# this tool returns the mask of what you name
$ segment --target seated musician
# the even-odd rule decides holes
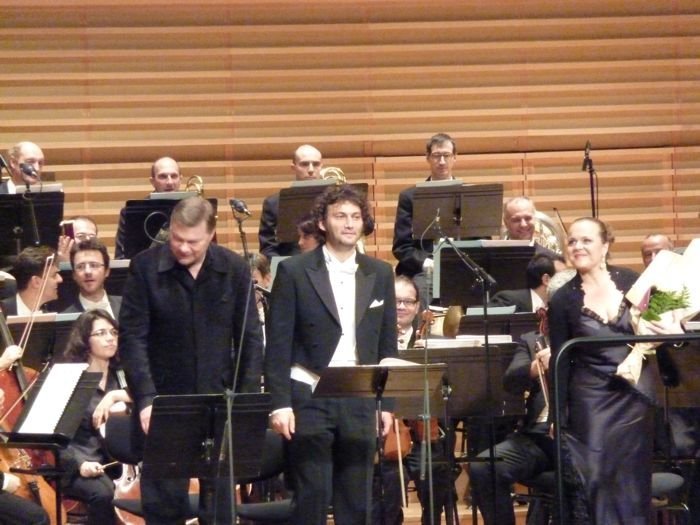
[[[96,309],[85,312],[76,320],[64,353],[65,358],[72,362],[85,362],[89,364],[87,371],[103,373],[99,386],[89,403],[76,434],[69,445],[60,455],[61,462],[66,471],[62,483],[66,495],[88,503],[88,525],[106,525],[115,523],[116,518],[112,504],[114,489],[112,478],[106,474],[105,464],[112,462],[103,445],[103,440],[99,429],[106,421],[113,406],[119,402],[131,402],[123,373],[117,366],[118,324],[105,310]]]
[[[70,261],[70,254],[75,244],[92,239],[96,239],[98,234],[98,228],[96,223],[91,217],[85,216],[74,216],[69,219],[61,223],[63,230],[62,234],[59,236],[57,252],[57,259],[58,263]],[[72,230],[72,236],[68,231],[67,223],[70,223]]]
[[[180,187],[181,179],[180,167],[176,161],[169,157],[161,157],[154,162],[151,168],[151,174],[149,180],[153,188],[153,192],[161,193],[178,191]],[[126,209],[125,207],[120,210],[119,222],[115,240],[115,259],[126,259],[125,249],[126,239],[127,234],[126,227]]]
[[[439,428],[438,419],[431,417],[429,433],[431,442],[434,511],[433,522],[439,525],[442,514],[449,502],[450,491],[454,491],[447,456],[449,447],[443,431]],[[413,348],[417,335],[415,321],[420,309],[420,297],[417,284],[414,280],[406,276],[398,276],[395,281],[398,333],[398,345],[399,351]],[[426,525],[430,523],[429,500],[429,488],[427,480],[420,480],[421,460],[422,422],[417,420],[405,420],[411,431],[412,446],[404,461],[410,477],[416,487],[418,497],[422,507],[422,523]]]
[[[547,345],[541,348],[536,345],[538,337],[548,335],[533,331],[523,334],[522,339],[504,376],[504,388],[512,393],[519,394],[529,391],[526,407],[526,415],[518,430],[494,446],[494,456],[500,459],[495,464],[495,485],[491,476],[491,464],[487,461],[470,463],[470,475],[474,500],[482,515],[486,525],[515,525],[515,517],[511,495],[511,487],[515,482],[532,479],[541,473],[553,469],[553,442],[549,435],[548,415],[545,394],[541,387],[540,377],[545,377],[549,362],[550,351]],[[549,281],[546,295],[551,296],[558,288],[573,277],[573,270],[565,270],[554,275]],[[528,523],[547,523],[542,516],[533,517]],[[478,455],[484,459],[489,457],[489,449]]]
[[[16,280],[17,294],[0,302],[0,306],[5,316],[15,315],[30,316],[33,310],[44,310],[44,306],[49,302],[58,298],[58,284],[62,282],[58,267],[54,264],[49,267],[45,280],[43,274],[47,258],[54,253],[50,248],[43,246],[37,247],[28,247],[21,251],[11,271]]]
[[[110,273],[109,263],[110,259],[106,248],[103,243],[94,238],[73,244],[70,255],[70,259],[73,270],[73,278],[79,289],[79,294],[74,303],[64,310],[64,313],[79,312],[100,308],[108,312],[113,318],[118,319],[121,303],[121,297],[107,294],[104,284]]]
[[[21,486],[21,479],[16,475],[9,472],[10,462],[9,449],[0,448],[0,523],[10,525],[50,525],[49,517],[45,510],[32,500],[17,495]],[[5,392],[0,388],[0,414],[5,414]],[[0,371],[5,370],[8,366],[4,360],[0,362]],[[7,351],[3,353],[3,360]]]
[[[547,295],[547,286],[551,277],[556,273],[555,260],[564,263],[564,258],[556,253],[551,256],[543,254],[536,254],[528,263],[526,270],[526,280],[527,288],[511,290],[502,290],[493,295],[488,306],[516,306],[515,313],[526,312],[536,312],[539,308],[546,307]]]

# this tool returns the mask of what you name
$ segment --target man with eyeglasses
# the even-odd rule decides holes
[[[71,263],[73,270],[73,278],[79,289],[79,293],[74,303],[64,310],[64,313],[82,312],[95,309],[102,309],[108,312],[114,319],[118,319],[119,312],[121,307],[121,297],[108,295],[105,289],[104,284],[110,273],[109,263],[110,259],[106,247],[94,237],[79,242],[73,246],[70,255]]]
[[[15,315],[26,316],[31,315],[33,311],[44,311],[44,306],[49,302],[58,299],[58,284],[62,282],[58,267],[55,262],[49,266],[47,276],[43,279],[43,273],[47,259],[54,253],[51,248],[44,246],[37,247],[26,247],[19,255],[10,273],[16,278],[17,291],[16,295],[1,301],[0,306],[5,316]]]
[[[69,262],[71,251],[75,243],[96,238],[98,231],[97,225],[92,218],[85,216],[75,216],[62,222],[63,234],[59,236],[58,245],[56,254],[57,258],[57,262]],[[67,227],[68,223],[72,229],[72,234],[68,231]]]
[[[169,157],[161,157],[154,162],[151,168],[150,182],[153,187],[153,191],[158,193],[179,191],[181,181],[181,175],[178,163],[173,159]],[[121,209],[119,223],[115,241],[115,259],[121,259],[125,258],[124,248],[126,240],[126,227],[125,229],[126,217],[125,208]]]
[[[397,275],[404,275],[415,278],[423,299],[428,305],[430,298],[427,289],[427,280],[426,273],[431,273],[433,266],[432,251],[433,245],[432,241],[427,240],[422,243],[413,239],[413,202],[416,188],[413,186],[402,191],[399,195],[396,214],[392,250],[393,254],[399,262],[396,268]],[[440,181],[453,179],[452,169],[456,161],[457,154],[456,145],[453,139],[447,133],[438,133],[430,138],[426,144],[426,157],[430,170],[430,175],[426,181]]]
[[[275,256],[288,256],[300,253],[300,249],[296,242],[280,243],[277,237],[277,223],[279,203],[279,192],[264,198],[258,236],[259,240],[259,251],[269,259]],[[295,179],[299,181],[317,179],[321,177],[320,171],[323,166],[322,155],[318,149],[310,145],[301,145],[295,151],[292,159],[291,168],[295,175]]]

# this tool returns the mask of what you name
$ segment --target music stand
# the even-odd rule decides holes
[[[335,185],[334,181],[321,179],[312,181],[308,184],[298,185],[280,190],[279,198],[276,235],[280,243],[296,243],[299,237],[296,225],[303,217],[311,212],[316,198],[320,195],[329,187]],[[367,195],[369,187],[367,183],[349,184],[363,195]]]
[[[224,429],[227,419],[226,394],[197,394],[193,395],[161,395],[154,398],[149,430],[144,447],[143,466],[143,476],[155,478],[196,478],[213,479],[229,476],[227,471],[222,464],[221,457],[226,457]],[[232,433],[234,455],[233,462],[235,477],[253,477],[259,475],[271,402],[269,393],[234,394],[232,409],[233,428]],[[231,479],[231,489],[235,487],[235,479]]]
[[[56,481],[54,485],[56,496],[56,515],[57,525],[61,525],[62,520],[61,509],[61,483],[58,481],[64,473],[60,465],[59,449],[66,448],[74,436],[80,424],[86,409],[99,384],[101,373],[83,371],[68,401],[63,408],[64,409],[55,427],[49,432],[41,433],[20,431],[22,426],[33,410],[45,411],[36,401],[47,378],[52,369],[48,369],[42,373],[29,395],[21,414],[15,424],[12,432],[6,433],[8,439],[2,445],[13,448],[44,449],[53,453],[55,466],[49,469],[41,468],[37,471],[11,468],[11,472],[30,474],[39,474]]]
[[[491,292],[527,288],[526,275],[527,265],[535,253],[535,246],[522,246],[490,246],[488,242],[474,240],[472,241],[454,241],[454,245],[490,274],[497,281],[497,285]],[[433,278],[433,297],[440,299],[440,305],[483,306],[483,298],[474,274],[463,263],[450,246],[440,245],[436,251]]]
[[[381,363],[377,365],[369,365],[338,367],[327,367],[322,373],[313,393],[313,397],[371,397],[375,399],[376,415],[376,438],[380,479],[383,479],[382,466],[384,459],[381,421],[382,401],[385,396],[399,399],[410,398],[423,400],[426,387],[431,392],[442,387],[442,379],[446,370],[446,364],[416,365],[394,365]],[[382,490],[380,502],[383,522],[384,503]],[[432,487],[432,469],[430,469],[431,475],[429,483]],[[428,429],[429,425],[426,421],[423,428]]]
[[[416,186],[413,201],[413,239],[435,239],[441,236],[457,239],[490,237],[499,235],[502,220],[501,213],[503,198],[503,186],[499,184],[476,185],[462,184],[458,181],[450,181],[454,184],[443,185],[438,182],[430,182]],[[438,215],[440,216],[440,232],[429,227]]]
[[[24,365],[37,370],[42,369],[45,363],[53,361],[56,357],[60,357],[67,345],[68,339],[74,323],[81,313],[65,314],[48,313],[35,315],[32,329],[24,349],[22,360]],[[8,316],[7,323],[14,340],[18,342],[29,320],[29,316],[22,317],[18,316]]]
[[[172,210],[179,201],[179,199],[150,198],[141,200],[128,200],[125,205],[124,212],[124,249],[123,258],[130,259],[135,255],[152,246],[161,230],[167,230]],[[208,201],[212,204],[215,214],[217,210],[217,200],[209,197]],[[188,193],[182,196],[189,196]]]
[[[63,213],[65,194],[61,192],[41,192],[28,195],[20,194],[0,194],[0,256],[5,257],[18,254],[24,247],[37,245],[33,229],[32,206],[33,205],[38,235],[39,244],[49,246],[53,248],[57,248],[60,229],[59,224],[63,217]]]

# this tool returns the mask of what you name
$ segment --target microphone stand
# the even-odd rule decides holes
[[[582,171],[588,171],[589,175],[589,182],[591,202],[591,213],[592,217],[597,218],[597,213],[598,213],[596,201],[597,187],[597,174],[593,166],[593,161],[590,155],[590,141],[587,141],[582,168]]]
[[[484,346],[485,356],[486,392],[486,399],[491,401],[492,397],[491,374],[491,357],[489,341],[489,324],[488,311],[489,293],[491,289],[495,287],[497,283],[495,279],[465,253],[459,250],[450,237],[443,237],[445,242],[449,245],[457,256],[470,271],[474,275],[476,282],[480,285],[482,293],[483,313]],[[495,481],[496,477],[495,464],[496,459],[494,455],[495,437],[495,428],[493,420],[493,414],[489,414],[489,460],[491,478],[494,485],[494,494],[495,492]],[[476,507],[474,504],[472,510],[473,523],[477,524]],[[493,514],[496,515],[496,503],[494,497],[491,502],[493,509]]]
[[[29,186],[29,182],[25,180],[26,184],[26,189],[23,195],[23,200],[27,203],[29,211],[29,217],[30,227],[32,234],[32,242],[34,246],[39,246],[41,243],[39,234],[37,221],[33,199]],[[18,247],[19,249],[19,242]]]

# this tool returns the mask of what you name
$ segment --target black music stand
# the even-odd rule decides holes
[[[23,353],[22,360],[24,365],[37,370],[42,369],[45,364],[61,358],[63,351],[66,347],[74,323],[81,313],[65,314],[48,313],[35,316],[31,331]],[[28,321],[28,317],[11,316],[6,319],[14,341],[19,341]]]
[[[335,181],[319,179],[302,185],[294,185],[280,191],[279,198],[276,235],[280,243],[296,243],[299,237],[296,224],[312,211],[315,200],[320,195],[329,187],[335,185]],[[368,183],[355,183],[350,185],[364,195],[368,195]]]
[[[536,250],[534,246],[513,245],[509,244],[497,245],[477,240],[475,241],[454,241],[456,248],[465,253],[497,281],[497,285],[491,292],[527,288],[526,269]],[[472,271],[466,268],[456,253],[449,246],[441,245],[436,252],[435,259],[433,294],[445,306],[455,305],[468,306],[483,306],[483,297],[477,281]]]
[[[60,465],[59,449],[66,448],[74,436],[81,422],[84,413],[91,399],[98,387],[102,374],[95,372],[83,372],[53,431],[48,433],[41,433],[19,432],[22,426],[29,416],[30,412],[35,409],[35,402],[51,369],[46,369],[40,376],[30,393],[20,416],[16,422],[12,432],[6,433],[7,441],[2,445],[13,448],[41,449],[48,450],[54,455],[54,467],[47,468],[43,467],[35,470],[11,469],[11,472],[38,475],[55,480],[54,486],[56,494],[56,513],[57,525],[61,525],[62,520],[61,509],[61,486],[60,479],[64,473]]]
[[[529,312],[521,312],[523,313],[503,314],[489,314],[489,335],[511,335],[513,341],[520,340],[523,334],[538,329],[539,321],[537,314]],[[483,320],[481,315],[464,315],[460,319],[458,334],[478,334],[483,333]]]
[[[226,444],[224,432],[228,415],[226,394],[199,394],[195,395],[161,395],[154,398],[149,430],[145,443],[143,461],[143,475],[152,478],[192,478],[215,479],[229,476],[229,470],[225,469]],[[233,432],[233,469],[236,477],[253,477],[259,474],[271,401],[269,393],[234,394],[232,408]],[[235,486],[235,477],[230,483],[232,491]],[[232,518],[235,522],[235,510]]]
[[[167,198],[154,198],[139,200],[126,200],[124,211],[124,226],[125,236],[123,259],[131,259],[135,255],[148,248],[160,240],[159,233],[163,230],[167,230],[172,210],[182,198],[192,195],[186,192],[178,192],[179,199]],[[217,200],[209,197],[208,201],[212,204],[215,214],[217,210]]]
[[[385,397],[400,399],[412,398],[422,400],[426,389],[432,392],[442,388],[442,380],[446,370],[446,365],[441,363],[426,365],[394,365],[381,363],[377,365],[369,365],[338,367],[327,367],[323,372],[313,392],[313,397],[359,397],[374,398],[376,408],[377,434],[376,438],[380,479],[383,480],[382,465],[384,460],[381,422],[382,402]],[[383,489],[380,501],[382,517],[381,521],[384,522]],[[423,428],[430,428],[426,422]],[[432,486],[432,472],[429,482]]]
[[[59,224],[63,217],[64,201],[66,195],[62,192],[45,192],[47,193],[13,194],[0,194],[0,257],[5,258],[16,255],[27,246],[44,245],[54,248],[57,246],[60,231]],[[37,231],[34,233],[33,222],[35,217]],[[32,206],[34,214],[32,218]]]
[[[503,198],[503,186],[499,184],[476,185],[462,184],[458,181],[447,181],[453,184],[442,184],[442,180],[418,184],[414,193],[413,206],[413,239],[434,239],[444,236],[456,239],[473,238],[488,238],[499,235],[502,220],[501,213]],[[440,232],[429,227],[438,215],[440,216]]]

